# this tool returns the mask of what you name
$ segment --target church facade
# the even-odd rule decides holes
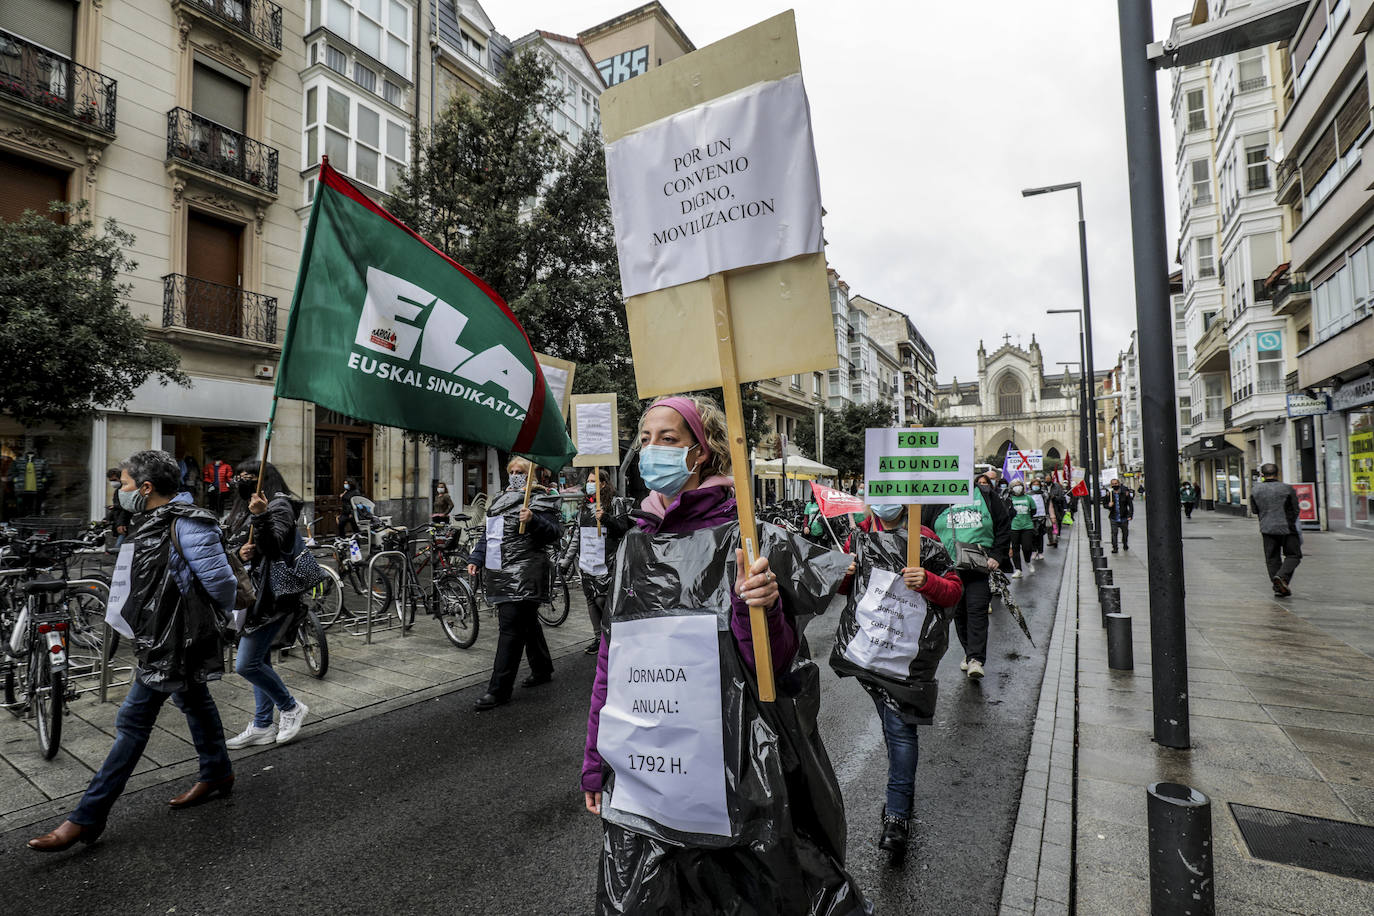
[[[989,355],[980,339],[978,351],[978,377],[975,381],[961,382],[957,379],[937,387],[938,414],[945,425],[971,427],[975,430],[975,460],[1000,466],[1009,448],[1043,450],[1047,470],[1058,466],[1069,453],[1075,466],[1080,466],[1080,433],[1079,374],[1067,371],[1046,376],[1040,347],[1033,335],[1028,349],[1012,343],[1007,334],[1001,347]],[[1101,413],[1098,409],[1099,445],[1101,449]],[[1097,381],[1097,391],[1108,374],[1104,371]]]

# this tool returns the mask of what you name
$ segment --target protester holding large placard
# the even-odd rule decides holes
[[[820,611],[839,585],[847,559],[774,528],[765,528],[760,558],[748,569],[742,556],[725,419],[719,408],[703,398],[669,397],[656,402],[641,420],[639,472],[652,491],[642,504],[637,530],[627,533],[617,557],[591,700],[582,776],[585,806],[604,820],[598,913],[867,913],[862,895],[844,870],[844,817],[837,783],[814,726],[819,674],[813,662],[797,658],[798,639],[793,614]],[[750,606],[764,608],[773,663],[780,674],[776,702],[761,703],[754,685]],[[740,886],[749,887],[748,907],[740,910]]]
[[[962,583],[945,548],[928,527],[920,528],[920,564],[908,566],[908,513],[904,505],[875,505],[845,548],[854,555],[852,578],[841,589],[850,595],[840,619],[829,664],[840,677],[854,676],[874,701],[882,726],[889,764],[887,791],[881,815],[879,847],[898,860],[905,854],[914,799],[918,752],[918,725],[932,723],[937,693],[936,670],[948,644],[948,622],[962,593]]]
[[[955,629],[966,655],[961,667],[971,680],[982,679],[987,658],[988,621],[987,616],[991,600],[989,573],[1009,565],[1008,548],[1011,538],[1011,517],[1004,502],[995,493],[987,475],[980,475],[975,481],[975,490],[972,501],[953,505],[941,513],[932,527],[956,562],[965,589],[955,611]],[[979,549],[960,551],[960,545],[967,545]]]
[[[621,540],[633,525],[627,513],[615,511],[615,491],[610,474],[605,468],[592,468],[584,485],[586,495],[575,520],[575,531],[560,559],[560,566],[566,576],[577,565],[595,637],[587,648],[587,654],[597,654],[604,626],[604,609],[610,586],[611,571]]]

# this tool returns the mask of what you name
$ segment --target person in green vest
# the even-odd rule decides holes
[[[975,479],[975,489],[971,502],[949,506],[937,516],[932,528],[956,562],[955,568],[964,583],[964,591],[955,609],[955,630],[966,655],[960,667],[971,680],[982,679],[987,658],[988,614],[991,600],[990,573],[1009,565],[1007,553],[1011,538],[1011,515],[1005,503],[995,494],[990,478],[985,474]],[[975,560],[960,562],[958,544],[980,546],[988,557],[985,565]]]
[[[1033,563],[1035,548],[1035,521],[1036,505],[1031,496],[1027,495],[1023,481],[1016,481],[1011,488],[1011,507],[1014,514],[1010,522],[1011,536],[1011,558],[1014,569],[1010,578],[1021,578],[1024,574],[1029,575],[1035,571]]]

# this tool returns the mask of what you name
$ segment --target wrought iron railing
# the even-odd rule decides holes
[[[276,194],[278,187],[278,150],[182,108],[176,108],[168,112],[167,158],[185,161]]]
[[[267,0],[192,0],[195,4],[217,19],[280,51],[282,47],[282,10],[280,6]]]
[[[1240,80],[1238,84],[1238,91],[1243,92],[1251,91],[1263,88],[1268,85],[1267,77],[1263,76]]]
[[[115,134],[116,114],[116,81],[4,30],[0,30],[0,93],[19,99],[111,135]]]
[[[164,291],[163,327],[179,327],[272,344],[277,343],[277,298],[178,274],[163,276]]]
[[[1310,294],[1312,284],[1304,279],[1300,281],[1285,281],[1274,290],[1272,304],[1277,311],[1284,308],[1291,297],[1303,294]]]

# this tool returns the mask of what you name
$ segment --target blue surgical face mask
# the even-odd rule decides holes
[[[588,480],[585,485],[585,491],[588,496],[592,496],[596,494],[597,490],[597,485],[595,481]]]
[[[884,521],[889,523],[894,522],[900,519],[906,507],[900,504],[894,505],[876,505],[872,506],[874,514]]]
[[[1036,493],[1040,493],[1042,489],[1039,485],[1031,487],[1031,492]]]
[[[694,472],[687,464],[687,454],[697,446],[687,448],[668,446],[648,445],[641,447],[639,461],[640,474],[645,484],[653,491],[669,497],[678,495]]]

